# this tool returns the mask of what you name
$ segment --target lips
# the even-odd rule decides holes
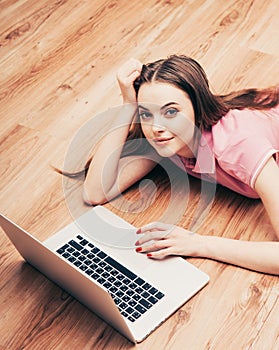
[[[165,143],[173,139],[175,137],[171,137],[167,138],[159,138],[153,139],[154,142],[158,144]]]

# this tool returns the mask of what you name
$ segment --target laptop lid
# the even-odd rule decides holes
[[[7,235],[18,251],[24,259],[47,277],[53,281],[62,288],[66,290],[73,296],[99,316],[134,343],[137,342],[124,319],[121,315],[117,307],[106,289],[96,282],[82,274],[72,266],[61,258],[54,252],[45,246],[38,240],[6,217],[0,213],[0,224]]]

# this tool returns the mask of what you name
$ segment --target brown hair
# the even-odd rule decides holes
[[[278,87],[272,87],[260,90],[252,88],[229,93],[225,95],[214,95],[210,90],[207,77],[203,69],[199,63],[192,58],[182,55],[173,55],[165,59],[158,60],[149,64],[143,65],[141,75],[134,81],[134,87],[137,95],[142,84],[149,83],[154,81],[171,84],[187,93],[193,105],[195,116],[195,122],[197,129],[201,131],[210,129],[215,124],[231,109],[242,109],[246,108],[253,109],[269,109],[278,105],[279,101],[279,91]],[[144,139],[138,116],[136,116],[135,121],[131,126],[127,140],[140,139]],[[87,172],[92,158],[86,164],[85,169],[80,172],[72,173],[59,172],[67,176],[75,177]],[[124,146],[122,156],[137,152]],[[147,146],[140,148],[143,154]]]

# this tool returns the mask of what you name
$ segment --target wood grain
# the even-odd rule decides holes
[[[223,93],[240,88],[256,86],[261,88],[279,83],[278,0],[195,0],[154,0],[130,1],[50,0],[26,1],[5,0],[0,2],[0,121],[0,153],[1,157],[0,210],[42,241],[88,209],[83,203],[81,196],[82,181],[64,180],[52,170],[51,165],[72,170],[82,167],[99,138],[107,130],[110,114],[104,111],[120,104],[121,98],[116,79],[116,70],[127,58],[134,57],[147,62],[176,53],[191,55],[203,65],[209,77],[213,91]],[[210,260],[192,258],[188,261],[210,274],[210,284],[187,303],[136,348],[144,350],[156,349],[181,350],[228,349],[279,350],[279,288],[278,277],[258,273]],[[21,259],[2,231],[0,235],[0,349],[19,350],[131,349],[135,347],[99,318]],[[161,219],[193,229],[200,233],[246,240],[275,240],[274,232],[260,201],[245,198],[221,187],[217,187],[213,202],[200,197],[200,181],[189,179],[190,190],[185,198],[185,180],[179,170],[166,163],[149,174],[144,180],[105,206],[136,226],[151,221]]]

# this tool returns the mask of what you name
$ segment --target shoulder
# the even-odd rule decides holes
[[[217,124],[212,127],[212,137],[215,157],[221,167],[231,175],[252,186],[253,179],[255,174],[261,167],[264,162],[272,155],[278,151],[279,147],[279,138],[275,135],[279,135],[279,115],[271,111],[258,111],[245,109],[243,110],[230,110]]]
[[[245,145],[253,147],[255,146],[260,147],[265,146],[261,144],[266,142],[266,140],[273,140],[274,136],[274,133],[279,132],[279,110],[274,109],[266,111],[244,109],[242,110],[231,110],[216,123],[212,128],[212,137],[214,145],[214,149],[217,157],[220,156],[229,149],[234,148],[238,148]]]

